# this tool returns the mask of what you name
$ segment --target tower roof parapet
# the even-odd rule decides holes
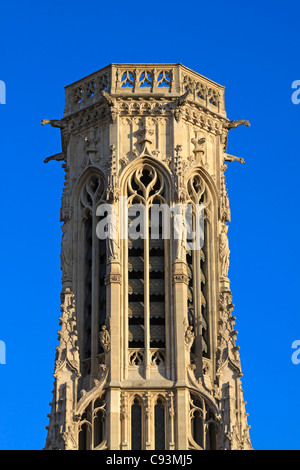
[[[160,64],[154,63],[142,64],[116,64],[112,63],[96,72],[65,87],[65,104],[64,117],[71,115],[97,103],[103,100],[103,94],[108,94],[115,98],[146,98],[151,99],[168,98],[172,99],[182,97],[226,118],[224,95],[225,87],[195,72],[181,64]]]

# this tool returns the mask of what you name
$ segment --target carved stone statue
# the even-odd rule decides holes
[[[117,259],[118,251],[119,247],[117,237],[117,225],[116,216],[115,214],[112,214],[108,215],[108,231],[107,244],[107,248],[108,260],[112,260]]]
[[[185,338],[186,348],[189,352],[190,351],[194,341],[195,335],[193,331],[192,332],[193,328],[191,325],[189,325],[186,330],[185,334]]]
[[[181,213],[176,213],[178,214],[174,214],[174,237],[175,255],[175,259],[178,259],[183,260],[184,258],[185,238],[184,221],[184,220]]]
[[[201,156],[204,155],[205,151],[204,150],[204,143],[206,142],[206,138],[204,137],[200,138],[195,138],[191,139],[191,143],[194,145],[194,149],[193,151],[195,158],[196,161],[202,165],[203,165],[203,162]]]
[[[229,264],[229,256],[230,252],[229,248],[228,237],[227,238],[228,226],[224,224],[219,238],[220,248],[220,253],[221,271],[221,275],[222,277],[226,277],[228,276]]]
[[[60,259],[61,257],[62,281],[68,281],[72,279],[72,234],[69,229],[68,224],[63,224],[62,229],[63,233],[61,245],[61,252]]]
[[[111,345],[110,339],[110,335],[105,325],[102,325],[102,328],[99,334],[99,337],[100,343],[102,347],[105,352],[109,352],[110,350],[110,343]]]

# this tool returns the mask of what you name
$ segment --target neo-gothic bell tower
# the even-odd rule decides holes
[[[134,450],[251,449],[242,385],[239,349],[235,341],[233,306],[228,275],[229,264],[228,227],[230,211],[225,179],[226,162],[243,160],[226,153],[228,130],[249,122],[227,120],[224,104],[224,87],[179,64],[112,64],[65,88],[65,111],[62,119],[41,121],[61,130],[62,152],[46,159],[64,162],[65,178],[61,207],[62,237],[61,256],[62,284],[59,344],[56,350],[53,394],[45,449]],[[198,204],[204,207],[204,241],[200,248],[194,249],[172,236],[164,238],[161,217],[158,228],[158,237],[120,237],[120,221],[126,227],[135,222],[131,209],[135,204],[143,205],[147,230],[152,226],[151,208],[154,204],[183,209],[188,203],[194,212]],[[101,211],[102,204],[109,204],[114,208],[116,237],[100,239],[96,228],[105,215]],[[171,228],[176,225],[174,214],[170,212]]]

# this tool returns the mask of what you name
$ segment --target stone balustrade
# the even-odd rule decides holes
[[[210,80],[180,64],[112,64],[66,87],[65,88],[65,109],[64,116],[68,116],[94,104],[103,99],[102,91],[105,91],[113,96],[142,96],[170,97],[172,98],[182,96],[189,90],[188,99],[197,103],[215,113],[226,116],[224,98],[224,87]]]

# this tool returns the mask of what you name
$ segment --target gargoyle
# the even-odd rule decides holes
[[[241,125],[246,125],[244,126],[250,127],[250,122],[247,120],[238,120],[234,121],[230,121],[223,126],[228,129],[236,128]]]
[[[225,154],[224,161],[230,162],[233,161],[239,161],[241,163],[245,163],[245,160],[242,158],[234,156],[229,154]]]
[[[104,90],[102,90],[101,93],[107,105],[110,109],[111,117],[113,123],[115,122],[118,114],[119,113],[116,100],[115,98],[112,98],[112,96]]]
[[[66,123],[64,121],[58,120],[53,120],[45,119],[41,121],[41,125],[49,124],[53,127],[63,129],[65,127]]]
[[[109,106],[115,106],[116,102],[116,100],[115,99],[111,97],[111,95],[104,90],[102,90],[101,93],[103,97],[106,101]]]
[[[188,89],[184,94],[177,98],[175,102],[177,106],[182,106],[186,104],[188,100],[188,95],[189,97],[190,92]]]
[[[173,103],[174,115],[177,122],[180,122],[182,115],[182,106],[183,106],[187,103],[190,92],[188,89],[184,94],[177,98],[176,99]]]
[[[52,156],[48,157],[44,160],[44,163],[48,163],[48,162],[53,160],[56,161],[65,161],[65,154],[63,153],[59,153]]]
[[[194,152],[200,152],[204,153],[202,146],[206,141],[206,140],[204,137],[199,139],[195,138],[191,139],[191,144],[192,142],[195,147]]]

